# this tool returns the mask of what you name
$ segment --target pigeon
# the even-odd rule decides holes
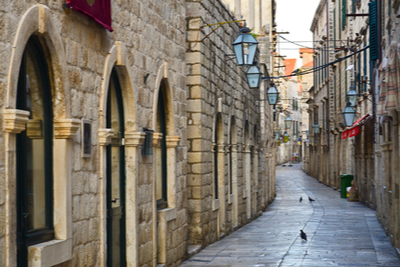
[[[301,234],[300,232],[300,237],[301,237],[303,241],[307,241],[307,236],[305,232],[302,231],[304,230],[300,230]]]
[[[315,200],[310,197],[308,197],[308,198],[310,202],[315,201]]]
[[[302,197],[300,197],[299,202],[302,202],[303,198],[302,200]]]

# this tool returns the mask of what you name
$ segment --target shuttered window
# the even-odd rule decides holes
[[[378,19],[377,0],[375,0],[369,3],[369,11],[370,41],[369,39],[370,45],[370,60],[373,61],[377,60],[379,57],[379,46],[378,25]]]
[[[342,0],[342,30],[344,30],[346,26],[346,22],[347,18],[346,16],[347,10],[347,5],[346,0]]]

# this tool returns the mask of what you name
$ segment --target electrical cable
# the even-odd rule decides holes
[[[268,77],[262,77],[263,80],[269,79],[273,79],[286,78],[296,76],[300,76],[313,73],[317,71],[319,71],[325,68],[342,61],[359,53],[369,48],[370,47],[369,45],[351,54],[334,61],[327,64],[321,65],[306,71],[294,74],[286,75],[282,76]]]
[[[330,49],[316,48],[314,48],[302,45],[297,43],[293,41],[291,41],[284,37],[280,35],[277,35],[281,38],[285,40],[289,43],[291,43],[298,46],[305,48],[310,49],[321,51],[325,51],[338,52],[338,50],[334,49],[335,50]],[[310,41],[313,42],[320,42],[318,41]],[[335,40],[338,41],[343,41],[341,40]],[[329,46],[328,48],[330,48]]]

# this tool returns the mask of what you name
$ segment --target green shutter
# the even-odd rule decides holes
[[[347,5],[346,0],[342,0],[342,30],[344,30],[346,25],[347,18],[346,15],[347,9]]]
[[[370,49],[370,60],[373,61],[377,60],[379,57],[379,46],[378,25],[378,17],[377,0],[375,0],[369,3],[369,13],[370,39],[369,37],[370,46],[369,51]]]

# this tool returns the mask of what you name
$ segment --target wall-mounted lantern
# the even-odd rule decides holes
[[[350,90],[347,93],[348,100],[352,107],[356,106],[356,103],[358,95],[356,91],[354,86],[352,86],[354,85],[350,86]]]
[[[293,121],[289,115],[288,115],[285,120],[285,127],[288,129],[290,129]]]
[[[279,93],[275,86],[276,85],[272,82],[271,81],[270,87],[267,92],[267,98],[270,105],[275,105],[277,102]]]
[[[238,65],[241,66],[246,66],[253,65],[253,63],[255,55],[257,48],[258,42],[250,32],[250,29],[246,27],[245,23],[244,26],[240,31],[241,34],[240,34],[233,43],[233,46]]]
[[[313,128],[313,132],[316,134],[320,133],[319,132],[319,128],[320,129],[318,124],[315,124],[311,127]]]
[[[350,102],[348,102],[342,113],[344,121],[344,125],[348,127],[353,125],[355,114],[356,113],[353,107],[352,107]]]
[[[262,75],[262,73],[258,66],[254,65],[252,66],[250,66],[246,74],[246,75],[250,89],[254,89],[259,87]]]

